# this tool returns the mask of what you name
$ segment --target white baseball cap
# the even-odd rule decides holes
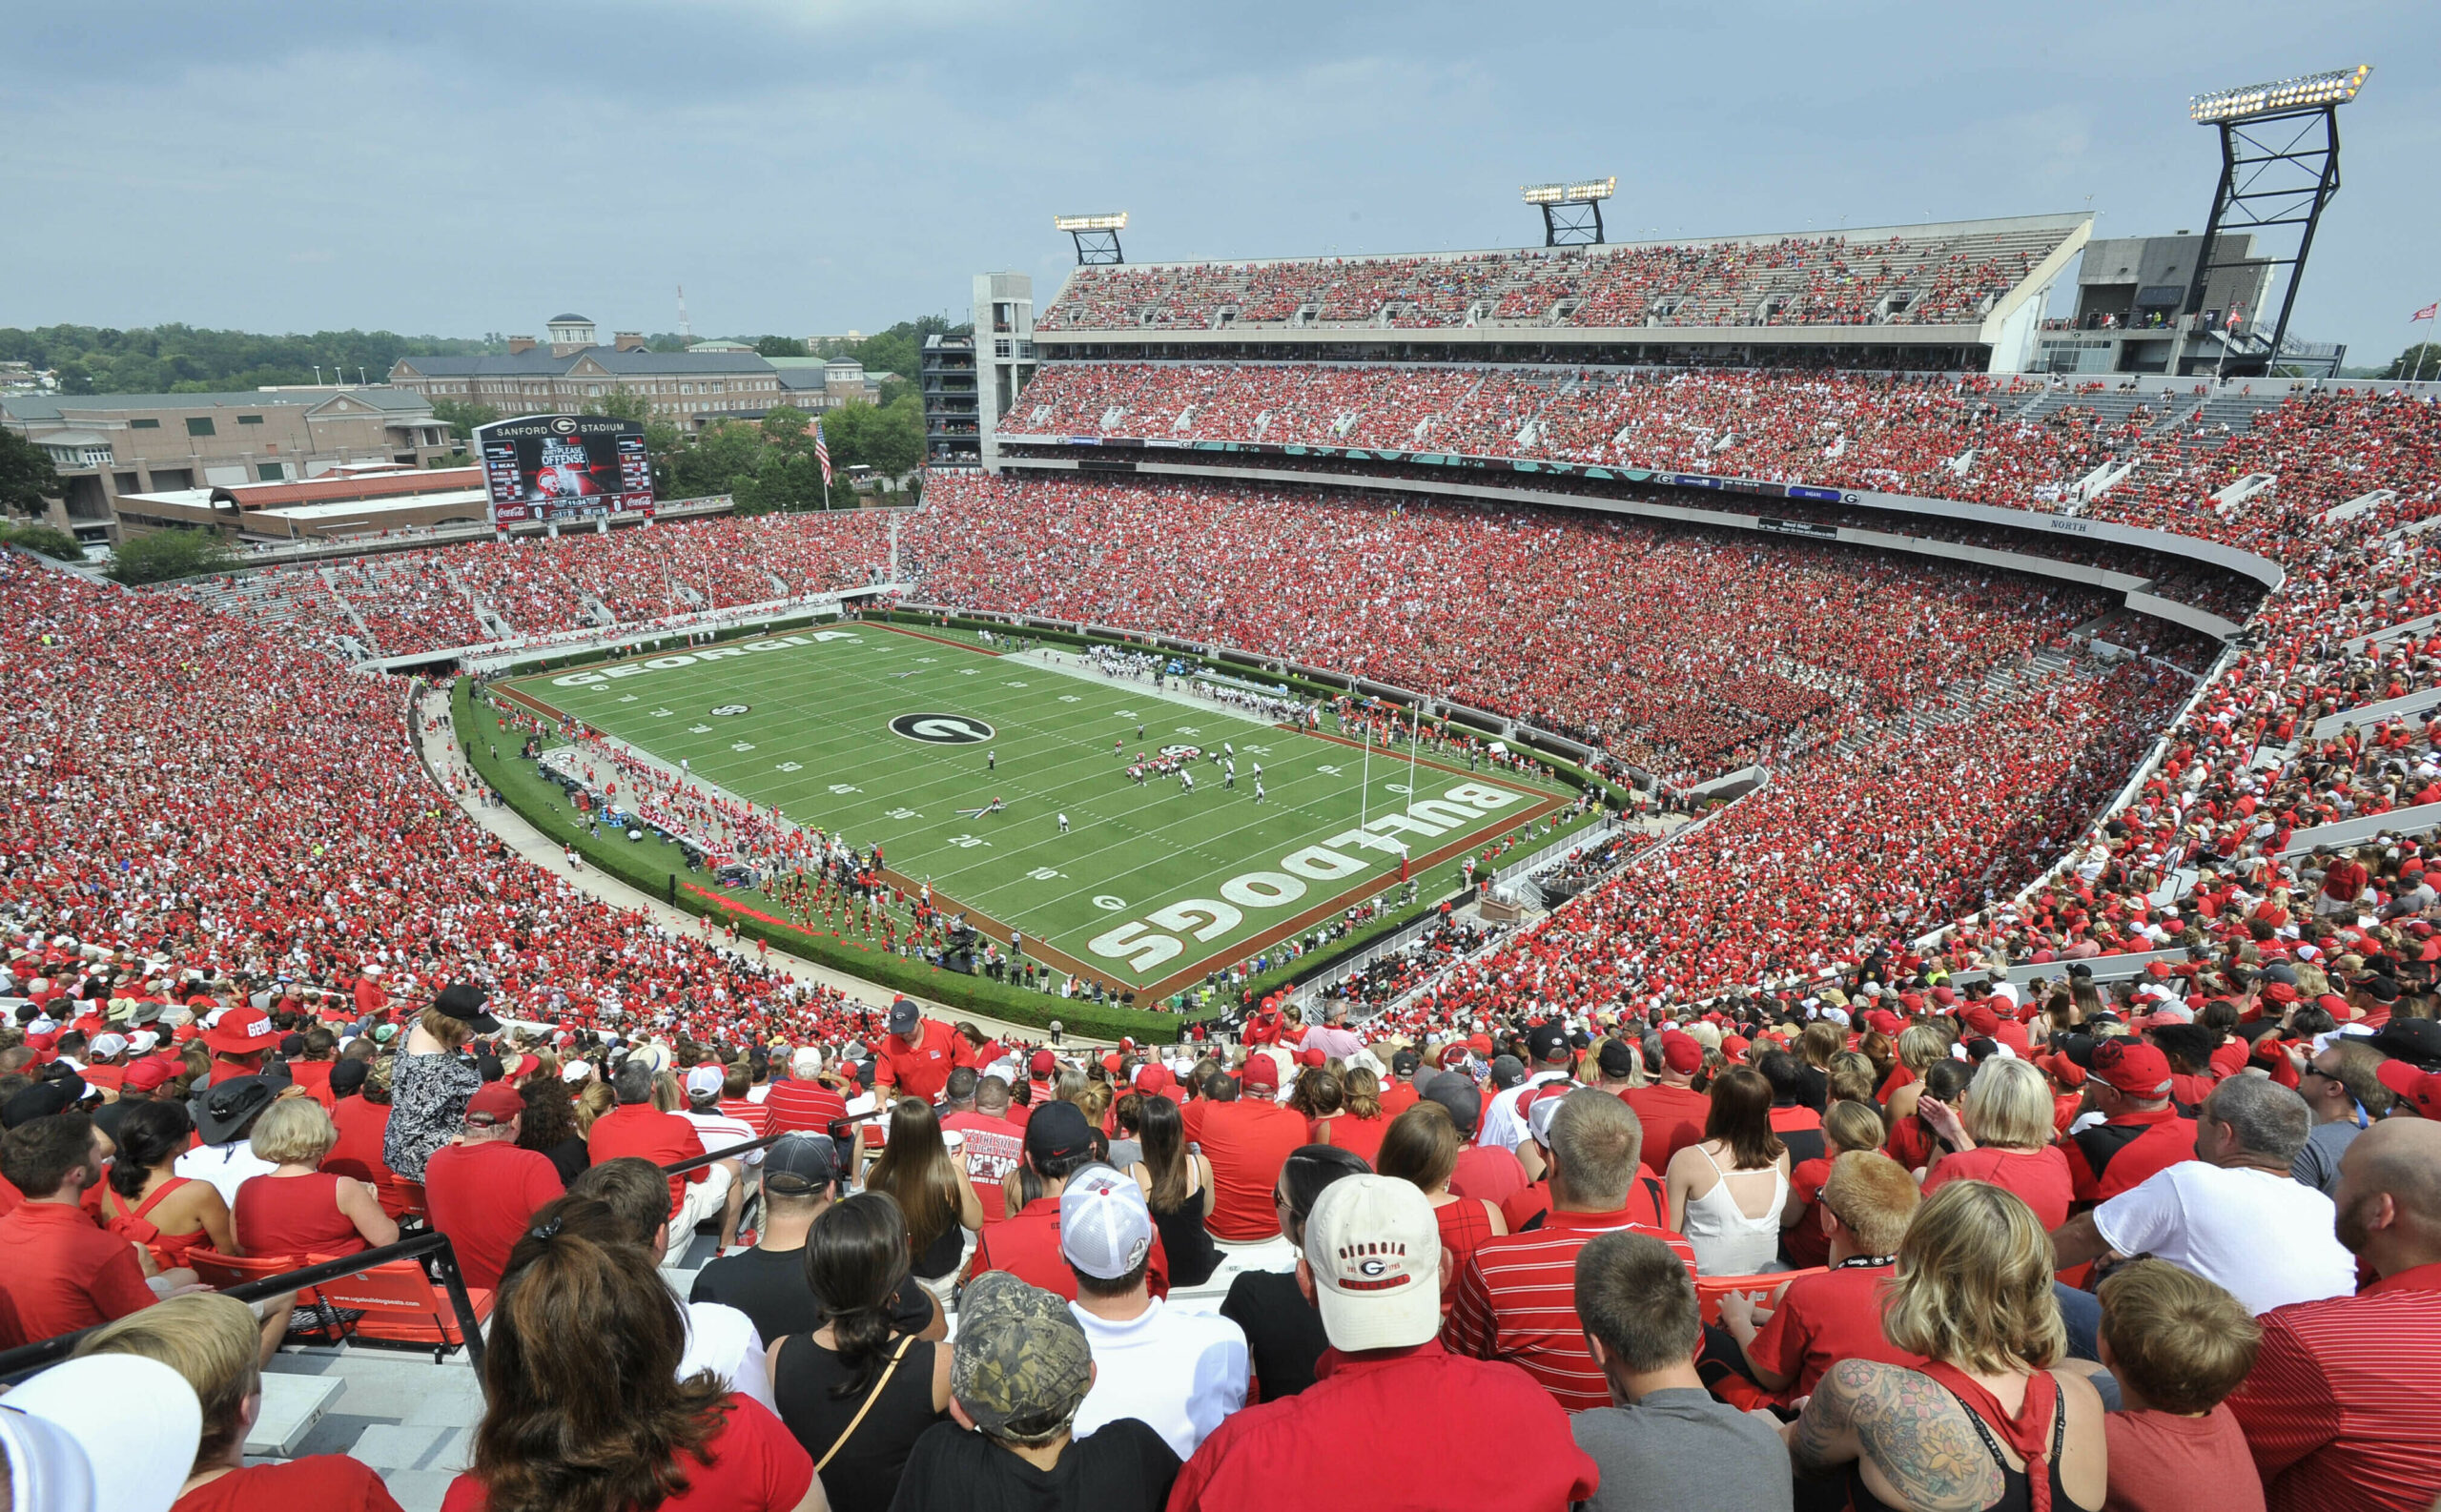
[[[791,1074],[800,1077],[810,1077],[820,1073],[824,1064],[824,1054],[820,1047],[807,1046],[796,1049],[790,1059]]]
[[[1096,1166],[1076,1174],[1060,1194],[1059,1231],[1062,1256],[1080,1272],[1103,1280],[1115,1280],[1127,1276],[1147,1260],[1153,1240],[1153,1223],[1142,1189],[1134,1179],[1111,1167]]]
[[[1419,1188],[1402,1179],[1362,1174],[1344,1177],[1324,1188],[1305,1224],[1304,1257],[1314,1280],[1317,1302],[1330,1344],[1344,1352],[1416,1346],[1434,1338],[1441,1327],[1439,1274],[1441,1240],[1432,1209]]]
[[[718,1094],[725,1084],[725,1073],[721,1067],[711,1064],[700,1064],[688,1070],[684,1082],[686,1092],[690,1095]]]
[[[582,1058],[570,1060],[564,1064],[561,1073],[564,1081],[572,1084],[583,1081],[592,1074],[593,1069],[591,1063]]]
[[[0,1402],[0,1445],[14,1506],[51,1512],[166,1512],[177,1499],[202,1431],[202,1415],[195,1394],[182,1376],[159,1361],[132,1355],[102,1355],[64,1361],[11,1389]],[[128,1433],[127,1406],[143,1403],[144,1432]]]

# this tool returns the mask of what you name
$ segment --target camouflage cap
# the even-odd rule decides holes
[[[1032,1438],[1055,1432],[1072,1418],[1091,1385],[1090,1344],[1064,1300],[1056,1294],[1028,1285],[1009,1273],[995,1271],[976,1277],[961,1294],[958,1331],[953,1347],[952,1394],[982,1432],[997,1437]]]

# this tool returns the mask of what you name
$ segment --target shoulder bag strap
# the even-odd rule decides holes
[[[916,1336],[909,1335],[903,1337],[900,1344],[868,1394],[860,1409],[814,1466],[815,1474],[819,1474],[852,1436],[879,1398]]]

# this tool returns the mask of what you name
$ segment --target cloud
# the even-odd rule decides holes
[[[1540,235],[1516,186],[1543,176],[1617,173],[1614,236],[1815,229],[2094,207],[2113,235],[2199,227],[2217,166],[2209,137],[2184,120],[2188,92],[2362,56],[2378,71],[2349,118],[2348,186],[2327,222],[2296,317],[2307,335],[2349,340],[2361,358],[2404,340],[2403,313],[2433,297],[2399,251],[2435,240],[2430,176],[2441,114],[2425,75],[2387,60],[2431,56],[2441,24],[2429,10],[2342,0],[2316,13],[2313,58],[2288,56],[2294,11],[2231,0],[2203,29],[2183,4],[1967,16],[1931,4],[1600,5],[1556,0],[1527,12],[1451,4],[988,5],[976,0],[443,1],[378,9],[241,0],[206,8],[142,3],[29,13],[0,54],[0,193],[11,208],[11,277],[0,290],[0,323],[192,321],[272,330],[363,325],[450,334],[525,329],[571,303],[618,327],[671,328],[679,282],[700,332],[872,329],[915,313],[963,310],[975,271],[1031,271],[1044,298],[1071,258],[1048,217],[1063,210],[1127,208],[1133,257],[1248,256],[1521,245]]]

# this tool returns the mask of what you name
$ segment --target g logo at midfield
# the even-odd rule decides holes
[[[890,731],[904,738],[930,744],[955,745],[978,744],[992,739],[995,732],[993,725],[979,719],[968,716],[934,713],[899,715],[889,723]]]
[[[710,708],[709,713],[715,716],[739,716],[749,713],[751,705],[744,704],[725,704]]]

